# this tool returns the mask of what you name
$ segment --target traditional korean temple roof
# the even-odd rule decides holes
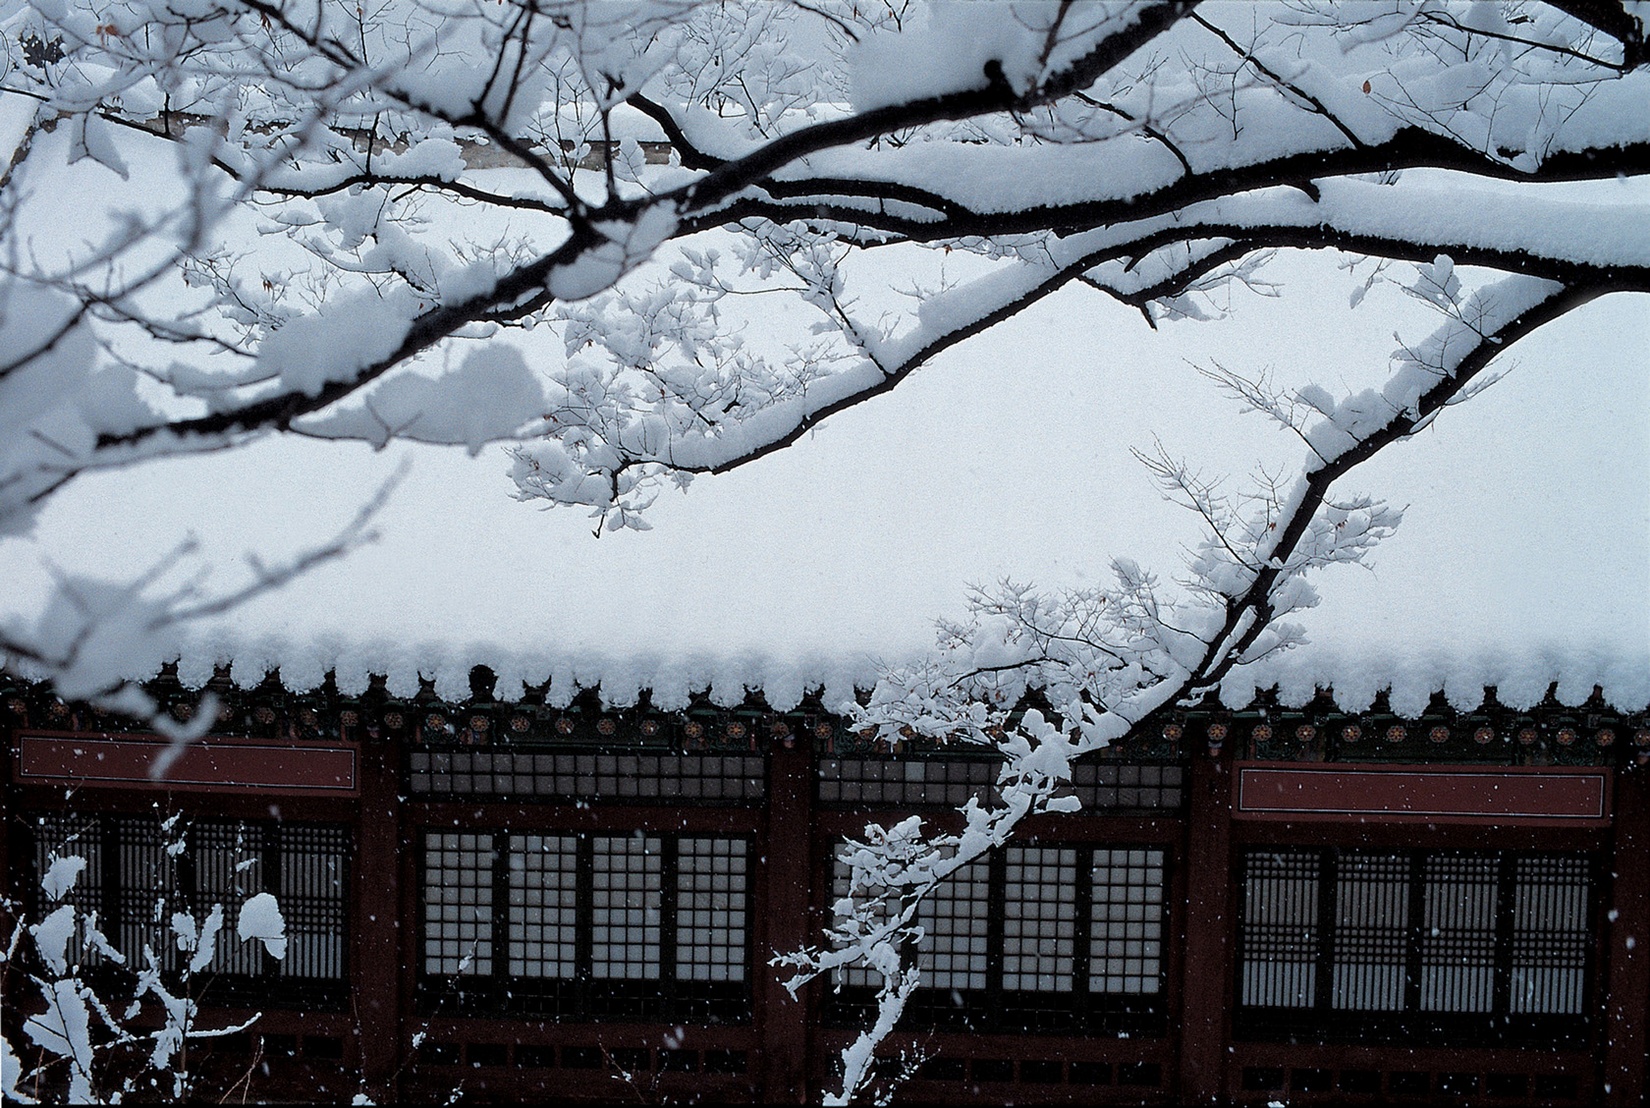
[[[545,687],[554,706],[595,688],[606,705],[686,709],[699,697],[731,709],[754,695],[783,712],[814,694],[826,707],[844,705],[880,668],[929,648],[935,618],[960,616],[968,587],[1009,577],[1055,589],[1105,582],[1111,558],[1128,557],[1171,581],[1200,533],[1196,516],[1167,502],[1130,451],[1162,446],[1236,493],[1258,468],[1274,474],[1299,465],[1303,446],[1259,417],[1245,415],[1198,371],[1214,361],[1286,387],[1311,381],[1354,391],[1383,376],[1395,329],[1408,341],[1431,330],[1431,316],[1397,289],[1377,287],[1356,311],[1334,289],[1363,283],[1328,256],[1283,257],[1268,272],[1286,291],[1278,300],[1234,290],[1230,318],[1147,327],[1136,314],[1077,290],[946,354],[877,402],[835,417],[788,451],[661,498],[647,514],[654,530],[592,535],[596,520],[512,500],[503,450],[367,445],[266,438],[236,450],[84,476],[51,497],[29,535],[0,540],[1,620],[25,629],[42,624],[55,581],[127,581],[167,563],[155,590],[196,582],[208,595],[232,592],[251,579],[247,553],[271,564],[335,535],[390,477],[403,475],[373,522],[379,540],[219,616],[178,625],[153,645],[120,658],[118,677],[145,681],[174,661],[184,687],[201,687],[219,670],[247,689],[277,669],[287,688],[361,694],[381,674],[387,695],[465,700],[474,666],[490,667],[503,690]],[[1341,493],[1367,492],[1406,509],[1406,520],[1363,569],[1341,567],[1313,578],[1323,602],[1301,618],[1309,644],[1236,671],[1220,690],[1226,709],[1245,709],[1264,691],[1284,706],[1307,706],[1328,689],[1338,710],[1419,717],[1439,695],[1461,713],[1479,707],[1489,687],[1508,710],[1597,702],[1627,713],[1650,706],[1650,323],[1640,299],[1606,297],[1519,344],[1500,382],[1361,470]],[[131,185],[88,162],[72,168],[80,185],[37,200],[85,211],[85,188],[140,188],[148,156],[133,148]],[[510,336],[535,357],[560,358],[554,337]],[[870,311],[898,281],[861,288]],[[173,558],[184,536],[195,537],[197,552]]]

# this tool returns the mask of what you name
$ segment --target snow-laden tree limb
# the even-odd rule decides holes
[[[922,666],[887,673],[858,719],[892,742],[910,735],[993,748],[1005,758],[990,802],[972,799],[961,810],[962,830],[935,830],[914,816],[888,830],[873,825],[840,856],[849,871],[849,893],[838,901],[825,948],[789,953],[776,961],[796,970],[787,985],[793,994],[808,982],[855,965],[881,976],[877,1019],[843,1054],[843,1078],[832,1102],[849,1103],[864,1087],[875,1047],[891,1033],[918,980],[914,953],[923,933],[917,916],[924,899],[953,874],[1006,842],[1026,816],[1076,810],[1076,800],[1059,794],[1071,781],[1073,760],[1103,748],[1167,705],[1197,702],[1236,666],[1292,644],[1297,633],[1283,619],[1317,602],[1308,575],[1329,566],[1357,562],[1399,523],[1400,513],[1370,498],[1331,494],[1334,486],[1379,452],[1409,437],[1470,390],[1489,363],[1515,342],[1594,295],[1537,278],[1511,277],[1447,304],[1448,320],[1423,343],[1402,353],[1384,387],[1336,399],[1314,386],[1287,404],[1250,383],[1241,386],[1245,399],[1272,412],[1286,412],[1310,448],[1294,481],[1270,482],[1239,504],[1227,500],[1166,455],[1144,458],[1170,497],[1201,516],[1208,526],[1204,542],[1188,561],[1186,588],[1178,596],[1133,562],[1114,561],[1115,586],[1052,597],[1007,582],[972,598],[970,623],[944,628],[939,656]],[[1057,721],[1021,706],[1028,692],[1039,691],[1057,713]],[[1422,280],[1434,289],[1450,266],[1441,257]]]
[[[217,721],[218,699],[211,693],[204,695],[190,718],[181,721],[160,710],[152,696],[124,677],[136,660],[148,658],[156,670],[165,662],[177,628],[222,612],[280,588],[318,565],[342,557],[377,538],[371,524],[401,479],[399,473],[384,484],[333,537],[274,564],[249,551],[245,559],[251,575],[249,582],[227,591],[207,588],[210,567],[196,560],[196,540],[188,538],[134,580],[115,581],[58,573],[51,604],[31,629],[0,617],[0,659],[10,666],[49,676],[61,696],[89,702],[142,720],[171,742],[149,767],[152,778],[162,781],[189,745],[207,733]]]
[[[1339,397],[1320,384],[1281,393],[1246,372],[1211,371],[1228,389],[1303,439],[1305,462],[1235,498],[1164,451],[1141,454],[1167,495],[1201,516],[1209,532],[1177,587],[1119,557],[1113,586],[1054,597],[1019,584],[981,592],[930,663],[887,676],[866,712],[878,726],[1004,744],[1003,804],[972,809],[950,837],[912,828],[864,852],[839,951],[812,952],[796,964],[814,974],[857,956],[884,970],[884,1029],[910,994],[908,947],[922,893],[1051,802],[1072,758],[1118,737],[1163,706],[1201,696],[1243,665],[1299,641],[1288,615],[1312,604],[1311,570],[1359,561],[1397,522],[1397,512],[1336,483],[1479,388],[1485,364],[1527,333],[1604,293],[1650,291],[1650,86],[1641,5],[1394,0],[1390,4],[1138,2],[980,5],[720,4],[675,0],[453,0],[361,6],[324,0],[68,0],[8,11],[0,106],[29,132],[0,187],[0,535],[26,534],[40,505],[82,472],[285,434],[372,442],[509,443],[520,498],[589,510],[600,528],[643,528],[659,491],[764,459],[1063,290],[1083,289],[1133,307],[1150,323],[1221,316],[1220,291],[1238,285],[1283,296],[1266,263],[1279,251],[1330,249],[1418,267],[1412,291],[1450,319],[1431,340],[1406,351],[1383,388]],[[227,602],[144,578],[128,588],[69,581],[43,624],[2,623],[5,649],[73,687],[108,695],[107,659],[157,649],[166,625]],[[66,163],[115,196],[67,241],[41,197],[64,189]],[[1008,719],[1028,688],[1039,688],[1058,718]],[[924,269],[891,308],[884,266]],[[844,1097],[858,1089],[880,1029],[851,1057]]]
[[[185,256],[237,204],[255,204],[329,281],[306,305],[285,294],[297,269],[263,270],[261,292],[242,261],[199,269],[208,298],[177,321],[135,308],[126,284],[97,292],[59,272],[25,274],[35,284],[67,289],[105,325],[224,351],[249,364],[229,372],[153,374],[207,410],[182,416],[141,406],[7,475],[31,502],[86,468],[226,444],[269,429],[361,437],[538,438],[516,470],[524,497],[587,505],[614,526],[641,526],[650,488],[740,466],[792,443],[826,417],[884,393],[935,357],[1078,278],[1154,314],[1185,314],[1191,296],[1277,247],[1326,247],[1418,261],[1446,252],[1460,263],[1639,290],[1646,280],[1644,243],[1598,240],[1599,213],[1583,202],[1490,186],[1609,179],[1650,162],[1642,96],[1635,17],[1540,6],[1509,24],[1474,7],[1196,9],[1190,2],[1004,7],[985,28],[944,8],[881,25],[853,6],[725,8],[684,3],[458,5],[441,19],[391,3],[366,14],[328,4],[255,2],[188,9],[142,4],[112,23],[72,5],[50,24],[31,14],[19,26],[62,43],[63,62],[17,66],[11,83],[81,127],[72,152],[124,168],[112,122],[176,133],[195,181],[172,219],[141,224],[94,255],[107,268],[164,227]],[[845,257],[898,240],[987,253],[1004,273],[936,298],[918,318],[873,329],[800,287],[792,293],[822,309],[829,350],[701,365],[686,362],[664,382],[627,380],[626,366],[548,365],[550,396],[524,389],[460,433],[417,418],[435,399],[372,397],[385,376],[491,333],[562,318],[570,304],[613,287],[676,238],[718,229],[751,240],[744,277],[778,224],[799,248],[835,242]],[[461,244],[416,212],[457,205],[532,219],[510,242]],[[492,186],[465,166],[480,140],[524,165],[529,185]],[[619,121],[659,127],[674,164],[653,172]],[[824,44],[800,54],[783,37],[799,21],[825,27]],[[1377,186],[1363,177],[1444,169],[1447,181]],[[696,407],[708,371],[740,403]],[[477,386],[455,386],[443,404],[475,404]],[[1214,251],[1227,268],[1194,264]]]
[[[83,911],[69,895],[88,866],[85,857],[54,850],[40,880],[45,916],[29,925],[9,901],[1,905],[15,920],[0,966],[20,965],[35,996],[19,1004],[15,995],[8,1002],[27,1013],[20,1031],[40,1051],[40,1062],[28,1072],[4,1042],[6,1066],[0,1088],[7,1098],[30,1102],[25,1090],[57,1092],[63,1104],[117,1103],[137,1090],[137,1072],[120,1061],[142,1054],[153,1071],[170,1079],[164,1094],[183,1102],[198,1094],[188,1054],[191,1042],[241,1033],[258,1021],[258,1014],[234,1025],[202,1027],[199,994],[219,954],[225,920],[223,904],[213,904],[198,918],[193,904],[175,912],[173,890],[157,888],[152,919],[157,926],[166,919],[165,940],[178,951],[177,965],[149,941],[131,955],[118,949],[101,930],[97,911]],[[238,910],[237,940],[261,942],[272,958],[285,958],[286,924],[271,893],[249,895]],[[187,850],[188,834],[176,814],[160,822],[168,856],[176,857]],[[116,969],[131,989],[124,1005],[114,1000],[108,972]],[[147,1000],[161,1019],[153,1031],[138,1021]]]

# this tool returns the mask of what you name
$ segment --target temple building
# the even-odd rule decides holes
[[[118,598],[209,611],[117,651],[98,679],[137,681],[180,721],[214,697],[212,726],[156,779],[162,739],[127,719],[65,698],[21,659],[0,668],[4,888],[28,920],[45,908],[39,880],[58,856],[88,862],[69,895],[120,949],[180,958],[155,916],[156,895],[197,912],[267,890],[286,919],[286,957],[228,942],[199,983],[204,1022],[247,1029],[191,1048],[206,1089],[266,1100],[680,1100],[817,1101],[870,1010],[871,981],[856,970],[788,994],[773,957],[820,943],[843,886],[842,843],[913,813],[943,827],[998,780],[993,751],[925,741],[877,742],[852,716],[881,671],[933,647],[933,618],[963,619],[968,584],[1030,579],[1051,590],[1093,586],[1119,556],[1173,579],[1203,522],[1164,498],[1129,451],[1152,441],[1223,473],[1299,466],[1300,443],[1261,425],[1216,438],[1233,413],[1193,367],[1203,330],[1115,331],[1067,328],[1060,303],[1001,328],[770,459],[659,499],[648,531],[591,535],[591,520],[514,502],[502,454],[266,438],[239,449],[83,476],[47,500],[29,536],[0,539],[8,618],[54,642],[120,633]],[[1645,374],[1596,375],[1595,336],[1641,358],[1650,341],[1639,305],[1605,297],[1580,316],[1589,336],[1532,337],[1517,372],[1359,472],[1359,488],[1407,510],[1369,562],[1311,576],[1322,602],[1296,614],[1301,644],[1236,668],[1207,698],[1168,706],[1076,769],[1074,814],[1036,817],[923,906],[922,985],[879,1063],[878,1079],[914,1103],[1634,1105],[1650,1092],[1650,545]],[[1390,347],[1391,317],[1311,313],[1249,296],[1237,346],[1257,358],[1345,366]],[[264,593],[256,576],[326,545],[411,460],[358,547]],[[1333,259],[1286,259],[1291,280],[1336,280]],[[7,985],[6,1035],[28,1014]],[[1023,366],[1011,397],[1000,388],[1003,365]]]
[[[158,889],[197,909],[270,890],[287,919],[288,951],[279,962],[252,945],[224,945],[201,997],[209,1017],[229,1025],[261,1012],[249,1030],[196,1047],[196,1069],[226,1086],[246,1077],[260,1098],[331,1100],[360,1091],[412,1100],[631,1097],[773,1102],[817,1098],[871,1008],[871,980],[856,970],[788,996],[769,958],[816,942],[845,878],[836,852],[866,825],[920,813],[942,825],[969,796],[990,797],[998,763],[983,753],[929,743],[877,744],[809,698],[784,711],[752,698],[728,708],[697,696],[686,709],[608,708],[592,693],[557,706],[539,690],[499,699],[493,673],[477,670],[470,697],[391,696],[380,679],[352,696],[329,681],[298,693],[271,679],[240,690],[225,675],[192,689],[169,668],[150,688],[182,717],[208,689],[222,697],[218,724],[157,782],[148,767],[164,741],[18,680],[0,692],[7,732],[5,871],[11,895],[39,910],[38,877],[59,854],[86,857],[89,868],[70,896],[123,949],[168,948],[153,906]],[[1441,695],[1414,719],[1396,716],[1382,695],[1366,711],[1344,712],[1327,694],[1293,706],[1264,693],[1236,710],[1217,704],[1168,712],[1145,734],[1082,764],[1071,786],[1081,812],[1033,819],[1010,844],[956,875],[923,910],[922,986],[890,1046],[882,1076],[917,1102],[1635,1104],[1647,1090],[1646,1008],[1650,995],[1650,720],[1602,701],[1452,709]]]

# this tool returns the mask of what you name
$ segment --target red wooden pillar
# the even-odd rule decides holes
[[[1185,940],[1180,1021],[1179,1099],[1187,1104],[1208,1104],[1223,1099],[1228,1007],[1230,998],[1232,936],[1230,875],[1231,755],[1214,755],[1198,752],[1192,757],[1187,835]]]
[[[758,845],[760,883],[756,902],[761,918],[757,935],[754,991],[755,1017],[762,1047],[757,1073],[760,1097],[767,1103],[806,1103],[809,1099],[806,1079],[810,1028],[808,1004],[791,998],[781,983],[790,971],[766,965],[774,954],[798,950],[812,939],[809,922],[813,757],[803,741],[790,748],[776,745],[771,756],[765,833]]]
[[[403,977],[400,926],[400,892],[403,858],[398,747],[387,739],[366,739],[361,744],[360,794],[353,875],[352,915],[353,951],[351,988],[359,1034],[362,1076],[368,1093],[377,1103],[390,1103],[398,1099],[393,1083],[397,1071],[402,1028],[400,987]]]
[[[1613,852],[1610,860],[1613,873],[1611,915],[1605,927],[1607,971],[1605,1004],[1603,1088],[1608,1105],[1634,1105],[1643,1103],[1647,1092],[1646,1069],[1650,1038],[1645,1025],[1650,1016],[1650,767],[1632,767],[1616,777]]]

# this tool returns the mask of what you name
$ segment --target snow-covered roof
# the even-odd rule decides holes
[[[278,665],[288,685],[307,688],[333,668],[346,689],[381,671],[405,691],[424,673],[449,695],[463,695],[470,666],[487,663],[509,682],[550,678],[557,697],[594,683],[621,705],[646,688],[667,708],[707,685],[724,702],[755,686],[781,707],[821,684],[832,698],[873,680],[879,661],[903,660],[931,645],[933,617],[959,614],[966,586],[1007,576],[1053,586],[1094,581],[1118,555],[1174,575],[1197,519],[1164,501],[1129,448],[1152,449],[1154,436],[1210,474],[1294,458],[1299,446],[1252,416],[1243,421],[1187,358],[1353,381],[1391,346],[1392,316],[1245,297],[1232,320],[1149,329],[1136,316],[1074,293],[959,350],[873,406],[838,417],[793,449],[654,506],[652,531],[592,535],[592,522],[573,510],[542,511],[511,499],[502,449],[388,448],[289,439],[86,477],[52,498],[30,540],[0,545],[11,612],[37,613],[50,579],[45,567],[118,579],[139,573],[192,533],[215,566],[213,588],[244,577],[243,551],[269,559],[326,540],[403,464],[408,471],[375,524],[380,540],[278,592],[177,633],[185,678],[205,679],[214,663],[233,662],[236,680],[255,681]],[[1318,578],[1324,602],[1304,617],[1311,645],[1254,665],[1226,685],[1232,704],[1275,682],[1295,701],[1324,685],[1353,708],[1390,685],[1396,707],[1417,711],[1439,687],[1464,706],[1493,684],[1511,705],[1539,700],[1556,680],[1561,698],[1576,702],[1599,685],[1619,708],[1650,702],[1650,387],[1650,324],[1641,300],[1603,300],[1528,343],[1504,379],[1368,469],[1357,487],[1408,508],[1404,526],[1376,552],[1373,569],[1339,568]],[[1332,258],[1295,264],[1302,284],[1335,280]],[[148,676],[158,658],[132,658],[131,677]],[[1211,431],[1235,425],[1240,431],[1224,444]]]
[[[171,653],[191,684],[230,662],[236,681],[255,682],[276,666],[290,687],[313,687],[331,669],[347,692],[381,672],[400,693],[433,676],[442,695],[464,696],[472,665],[492,666],[503,690],[549,678],[556,701],[592,685],[621,706],[646,689],[666,709],[705,689],[726,704],[758,688],[780,709],[821,686],[830,705],[873,681],[881,663],[907,660],[933,644],[933,619],[961,614],[967,586],[1008,577],[1054,587],[1097,582],[1124,556],[1171,579],[1200,533],[1197,517],[1166,502],[1132,451],[1162,447],[1237,490],[1258,467],[1274,473],[1300,465],[1302,443],[1234,405],[1198,369],[1217,361],[1232,370],[1355,391],[1381,379],[1395,340],[1424,338],[1434,322],[1422,305],[1380,285],[1354,311],[1347,294],[1363,280],[1322,254],[1283,258],[1266,272],[1285,289],[1277,300],[1236,289],[1229,319],[1148,326],[1139,315],[1089,291],[1071,290],[946,354],[887,396],[837,416],[790,449],[662,500],[648,514],[653,530],[593,535],[594,522],[573,509],[544,510],[512,499],[502,448],[459,449],[266,438],[242,449],[84,476],[50,498],[30,536],[0,541],[1,620],[27,626],[40,619],[57,574],[128,581],[166,560],[188,534],[200,548],[169,571],[174,585],[209,563],[208,591],[230,591],[249,577],[244,552],[271,562],[328,539],[395,473],[406,471],[374,523],[379,541],[225,613],[178,627],[158,646],[126,657],[123,676],[144,679]],[[1561,701],[1581,702],[1598,686],[1623,711],[1650,705],[1650,316],[1642,297],[1601,299],[1517,345],[1497,384],[1358,471],[1352,487],[1406,508],[1405,522],[1365,569],[1340,567],[1314,577],[1323,602],[1302,617],[1310,643],[1238,671],[1222,688],[1232,706],[1275,684],[1290,704],[1330,686],[1344,708],[1361,709],[1387,687],[1398,712],[1417,713],[1440,688],[1459,708],[1478,704],[1487,685],[1509,706],[1533,705],[1556,681]]]

